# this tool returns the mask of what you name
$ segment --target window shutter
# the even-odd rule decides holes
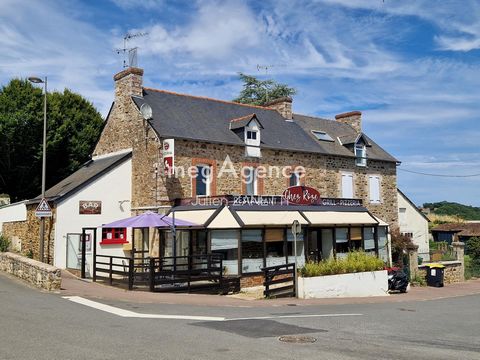
[[[353,174],[342,174],[342,197],[345,198],[353,198]]]
[[[373,203],[380,203],[380,177],[377,175],[370,175],[369,178],[369,186],[370,202]]]

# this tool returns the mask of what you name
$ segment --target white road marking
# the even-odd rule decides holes
[[[359,316],[363,316],[363,314],[351,313],[352,314],[346,313],[344,314],[305,314],[283,315],[272,316],[256,317],[235,318],[225,319],[229,321],[244,320],[254,320],[271,319],[292,318],[301,318],[322,317],[340,317]]]
[[[220,317],[199,316],[181,315],[144,314],[131,311],[108,305],[98,302],[90,300],[77,296],[65,296],[63,298],[76,303],[102,311],[122,317],[131,318],[162,319],[185,320],[208,321],[227,321],[250,320],[283,319],[281,318],[303,318],[326,317],[338,317],[361,316],[364,314],[353,313],[337,314],[305,314],[283,315],[279,315],[256,317],[230,318]]]
[[[223,317],[193,316],[177,315],[144,314],[131,311],[104,304],[76,296],[69,296],[65,297],[62,297],[73,302],[99,310],[113,314],[121,317],[136,318],[161,319],[189,320],[208,321],[223,321],[226,319]]]

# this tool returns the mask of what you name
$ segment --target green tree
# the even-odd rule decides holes
[[[442,202],[429,203],[425,203],[422,207],[431,209],[436,215],[444,215],[457,216],[466,220],[480,220],[480,207],[469,206],[453,202],[441,201]]]
[[[480,237],[472,237],[466,241],[465,250],[466,254],[468,254],[476,263],[480,264]]]
[[[266,80],[260,80],[256,77],[240,73],[239,76],[243,83],[243,88],[238,97],[233,100],[235,102],[253,105],[264,105],[270,101],[281,97],[292,96],[296,94],[296,90],[285,84],[282,84],[270,79]]]
[[[40,192],[41,184],[43,113],[43,98],[42,89],[35,87],[26,80],[14,79],[0,90],[0,193],[4,192],[10,195],[12,202],[37,196]],[[90,103],[79,95],[66,89],[62,92],[49,92],[47,98],[47,168],[46,187],[50,187],[76,170],[87,160],[100,133],[103,122],[102,117]]]

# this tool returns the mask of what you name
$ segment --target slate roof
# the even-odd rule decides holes
[[[480,236],[480,223],[448,223],[439,225],[431,230],[433,232],[453,232],[460,236],[467,236],[471,237],[476,236]]]
[[[276,110],[263,107],[182,94],[148,88],[144,88],[143,97],[132,97],[138,108],[144,103],[148,103],[152,107],[153,117],[149,122],[160,138],[174,138],[245,146],[243,140],[230,128],[231,120],[250,116],[255,114],[262,126],[260,147],[273,149],[336,155],[354,157],[353,152],[341,145],[337,137],[354,134],[355,130],[351,126],[332,120],[328,120],[294,114],[293,121],[286,121]],[[368,158],[396,162],[398,161],[382,149],[367,137],[372,147],[367,150]],[[336,142],[318,141],[309,130],[320,130],[328,133]]]
[[[316,139],[312,132],[312,131],[316,130],[325,132],[331,136],[335,141],[317,141],[318,145],[325,154],[339,155],[344,156],[354,156],[354,153],[340,143],[339,138],[344,139],[355,139],[359,136],[354,129],[349,125],[337,121],[302,115],[294,114],[293,119],[297,124],[299,124],[312,139]],[[367,155],[368,159],[389,161],[393,162],[397,162],[399,161],[389,154],[364,133],[362,135],[369,146],[367,150]]]
[[[120,154],[87,161],[81,168],[46,191],[44,196],[50,201],[57,201],[64,197],[73,193],[87,185],[102,175],[131,157],[131,152],[128,152]],[[29,201],[29,203],[38,203],[41,199],[41,194],[35,198]]]

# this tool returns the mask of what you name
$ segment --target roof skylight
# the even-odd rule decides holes
[[[333,142],[334,141],[332,137],[325,132],[322,131],[312,130],[312,134],[319,140],[324,141],[329,141]]]

